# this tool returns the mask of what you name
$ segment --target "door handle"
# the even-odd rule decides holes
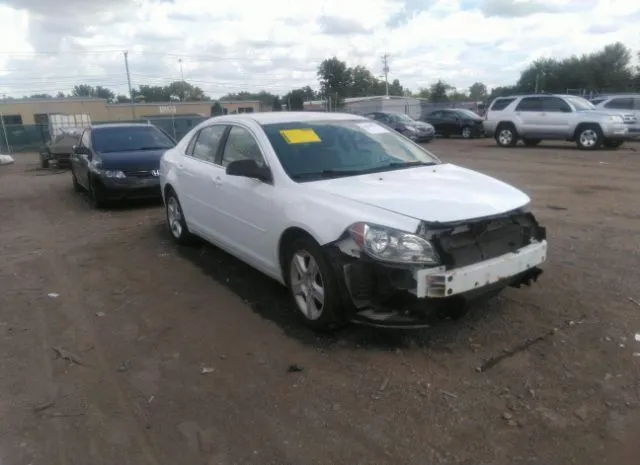
[[[184,165],[182,164],[178,164],[178,168],[181,169],[185,168],[184,167]]]
[[[218,176],[214,177],[216,178],[212,178],[214,184],[218,185],[222,185],[222,178]]]

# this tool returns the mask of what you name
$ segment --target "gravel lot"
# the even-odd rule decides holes
[[[532,464],[637,464],[640,417],[640,343],[633,338],[640,329],[640,144],[628,144],[617,151],[579,152],[567,143],[532,148],[499,149],[489,140],[438,140],[427,146],[444,159],[500,178],[530,193],[538,219],[548,228],[550,251],[545,273],[535,287],[509,291],[457,321],[444,321],[426,330],[403,332],[350,327],[330,336],[315,336],[301,325],[283,288],[212,246],[177,249],[166,232],[161,204],[124,206],[101,212],[90,211],[83,196],[72,193],[70,173],[37,169],[36,155],[16,155],[16,164],[0,169],[0,463],[9,465],[134,464],[467,464],[471,465]],[[302,371],[288,372],[296,364]],[[487,370],[477,369],[490,360]]]

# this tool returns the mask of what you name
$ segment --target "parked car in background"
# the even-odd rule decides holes
[[[109,201],[139,198],[153,198],[161,196],[159,177],[160,158],[165,151],[175,146],[175,140],[154,125],[148,124],[117,123],[93,125],[83,131],[77,146],[74,147],[71,159],[71,169],[73,186],[76,191],[86,190],[92,207],[99,208]]]
[[[366,117],[379,122],[391,128],[414,141],[425,143],[429,142],[435,138],[435,130],[432,125],[416,120],[405,114],[390,112],[373,112],[363,115]]]
[[[601,96],[592,100],[591,101],[597,109],[610,112],[615,111],[622,112],[625,118],[625,122],[629,130],[630,135],[635,138],[640,137],[640,94],[627,94],[623,95]]]
[[[581,97],[566,95],[536,94],[496,98],[492,103],[485,118],[484,125],[485,132],[494,137],[498,145],[504,147],[515,146],[520,138],[526,146],[534,146],[545,140],[564,140],[576,142],[578,148],[585,150],[593,150],[603,146],[609,148],[616,148],[629,138],[629,130],[624,121],[632,116],[622,114],[618,111],[607,111],[599,110],[589,101]]]
[[[435,128],[436,134],[446,137],[453,135],[459,135],[466,139],[484,136],[484,132],[483,123],[484,119],[477,114],[470,110],[464,109],[443,109],[430,112],[421,119],[430,124]]]
[[[161,158],[160,177],[168,227],[176,243],[186,243],[195,235],[211,242],[288,287],[299,313],[311,327],[325,330],[350,319],[380,326],[407,325],[423,321],[430,304],[446,306],[493,295],[507,286],[518,287],[536,280],[547,253],[546,233],[529,210],[530,198],[518,189],[483,174],[440,161],[436,156],[382,124],[352,114],[300,112],[270,112],[216,117],[199,124]],[[410,313],[390,307],[389,298],[399,295],[418,301],[420,308]]]

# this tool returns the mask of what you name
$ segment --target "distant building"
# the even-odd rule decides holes
[[[195,116],[210,117],[214,101],[143,103],[131,104],[127,103],[109,104],[105,99],[81,97],[66,97],[68,98],[34,99],[14,99],[0,100],[0,112],[5,125],[48,125],[48,114],[88,114],[93,122],[135,120],[145,118],[181,116]],[[256,112],[264,111],[263,106],[260,101],[220,101],[224,114]]]
[[[413,97],[399,96],[369,96],[367,97],[353,97],[344,99],[344,106],[340,111],[359,114],[363,114],[376,111],[381,111],[405,113],[415,118],[420,116],[425,100]],[[326,111],[328,106],[326,100],[317,100],[315,101],[304,102],[304,109],[311,111]],[[332,111],[333,111],[334,102],[329,102]]]

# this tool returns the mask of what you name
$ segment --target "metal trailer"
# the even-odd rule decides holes
[[[91,125],[91,119],[89,115],[85,114],[50,114],[48,118],[48,125],[50,140],[40,152],[40,164],[42,168],[48,168],[52,161],[58,166],[67,165],[69,164],[74,145],[76,145],[84,129]]]

